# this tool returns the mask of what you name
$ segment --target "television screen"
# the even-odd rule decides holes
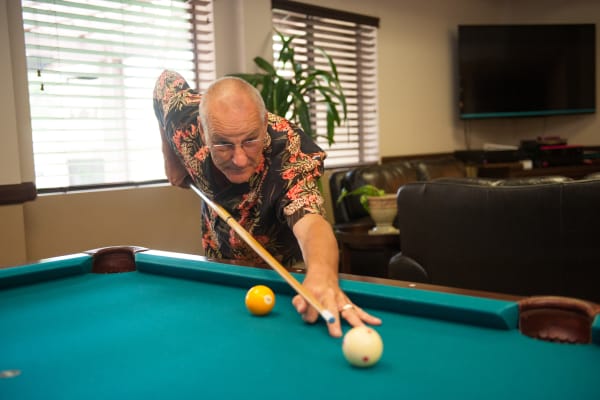
[[[461,119],[552,115],[590,113],[595,112],[596,85],[595,66],[595,24],[553,24],[549,25],[462,25],[458,27],[459,105]]]

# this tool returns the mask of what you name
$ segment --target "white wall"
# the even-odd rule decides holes
[[[254,67],[253,59],[257,56],[272,60],[271,21],[270,9],[271,5],[271,0],[219,0],[214,3],[215,25],[216,62],[217,76],[223,76],[227,74],[251,71]]]
[[[456,33],[458,24],[559,23],[597,23],[597,36],[600,31],[600,1],[578,0],[454,0],[446,1],[428,0],[406,1],[384,0],[369,1],[355,0],[303,0],[304,2],[379,17],[378,46],[380,152],[382,156],[390,156],[445,152],[469,148],[481,148],[485,142],[513,145],[518,145],[521,139],[530,139],[539,136],[559,136],[567,138],[570,144],[600,145],[600,121],[598,114],[554,117],[482,120],[463,122],[458,118],[456,74]],[[600,51],[597,49],[597,77],[600,70]],[[596,78],[596,93],[600,94],[600,79]],[[600,36],[596,44],[600,47]]]

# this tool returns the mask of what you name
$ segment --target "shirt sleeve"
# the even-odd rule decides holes
[[[165,159],[167,174],[169,174],[169,166],[177,170],[172,164],[176,158],[167,156],[176,155],[189,175],[195,180],[201,175],[202,154],[206,152],[206,146],[203,146],[198,128],[199,105],[202,98],[195,90],[191,89],[185,79],[176,72],[167,70],[162,73],[156,83],[153,95],[153,104],[156,117],[158,121],[163,143],[163,152]]]
[[[270,127],[277,132],[276,135],[285,135],[285,149],[281,153],[281,164],[280,175],[282,179],[285,193],[281,201],[281,211],[290,228],[306,214],[316,214],[325,215],[324,201],[321,191],[319,182],[324,170],[323,162],[326,156],[325,152],[312,141],[302,130],[285,119],[269,114]]]

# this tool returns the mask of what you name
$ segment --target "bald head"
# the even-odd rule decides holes
[[[266,120],[267,113],[265,105],[259,91],[253,86],[244,80],[236,77],[224,77],[213,82],[202,96],[199,112],[200,112],[200,121],[205,131],[209,130],[215,119],[225,118],[223,117],[234,118],[243,113],[247,118],[252,119],[256,118],[262,121]]]
[[[240,183],[247,182],[257,169],[263,159],[263,151],[268,132],[267,112],[259,92],[252,86],[245,81],[235,77],[226,77],[215,81],[203,95],[199,109],[200,115],[199,131],[203,142],[209,148],[212,162],[225,176],[232,183]]]

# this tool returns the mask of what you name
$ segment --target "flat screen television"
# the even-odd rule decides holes
[[[546,24],[542,25],[459,25],[458,30],[459,109],[461,119],[537,116],[594,113],[596,108],[595,33],[595,24]]]

